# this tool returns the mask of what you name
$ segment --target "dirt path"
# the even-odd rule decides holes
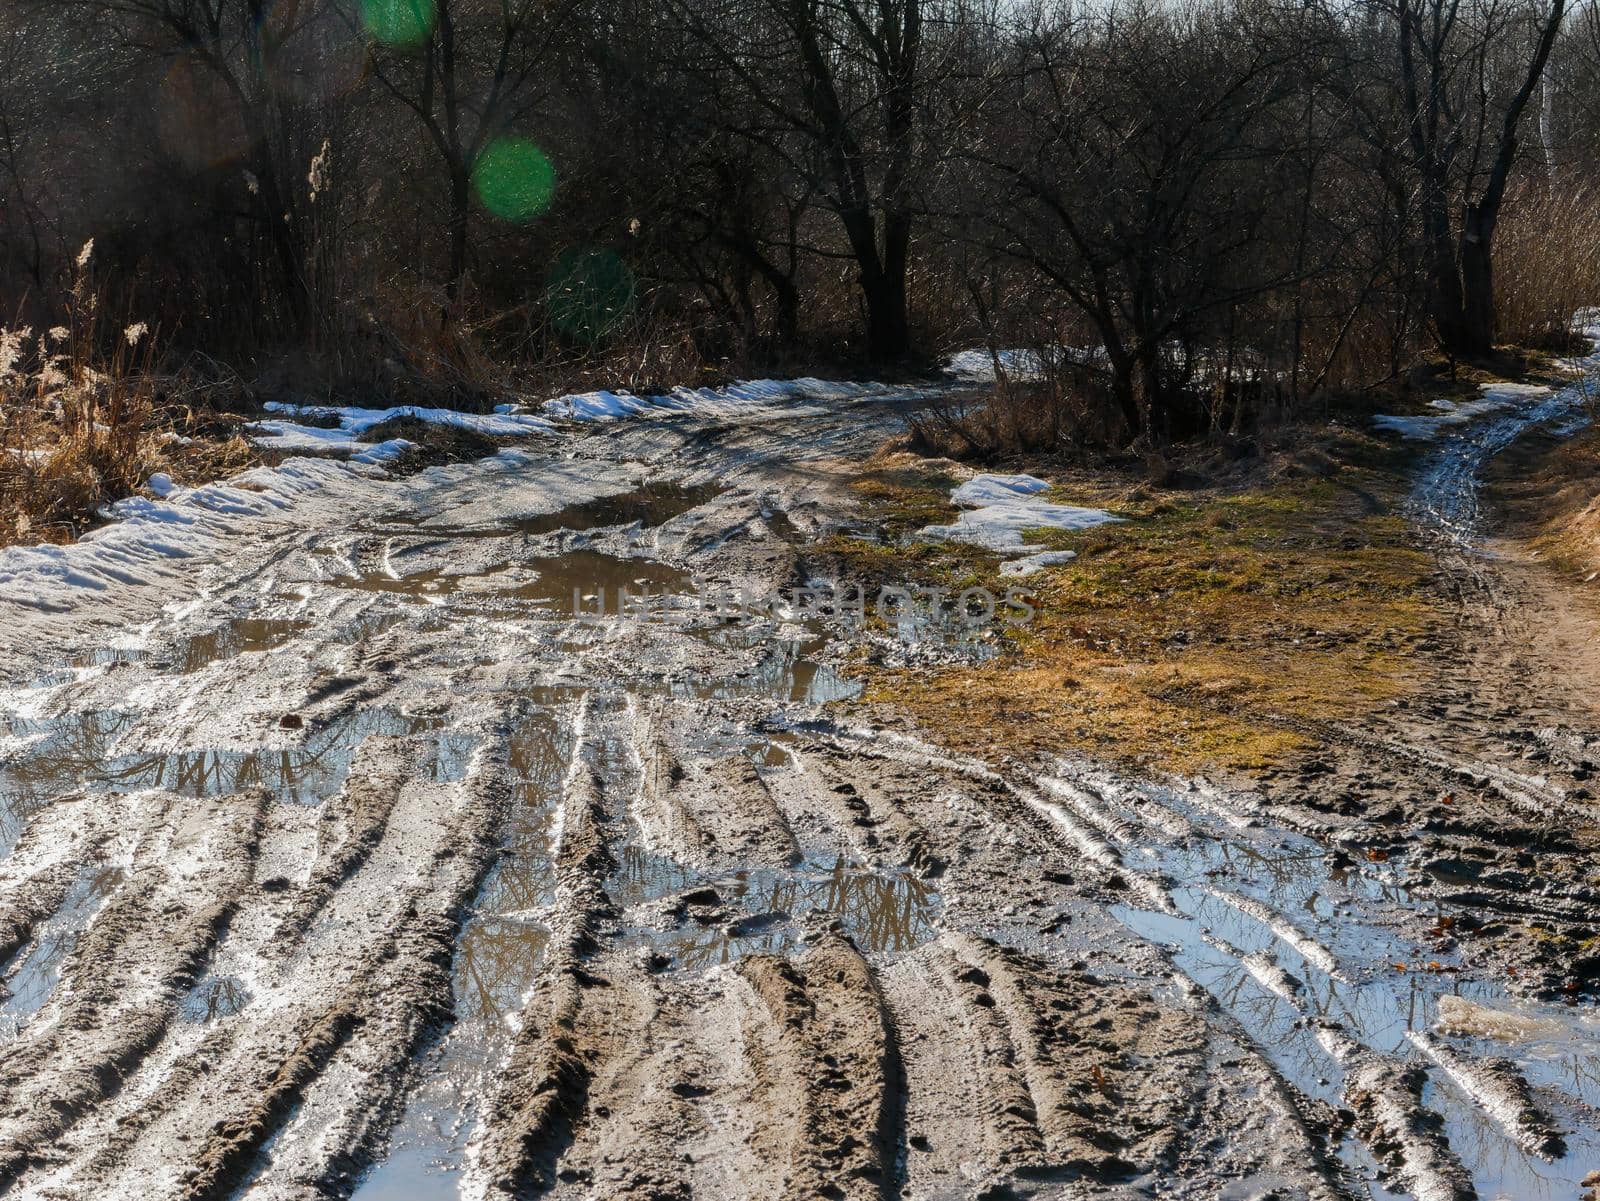
[[[891,714],[853,709],[829,631],[797,619],[733,624],[696,608],[696,580],[735,589],[794,582],[808,541],[859,520],[843,482],[897,414],[867,401],[831,411],[801,404],[735,421],[635,421],[482,464],[436,469],[398,485],[360,480],[273,518],[240,518],[213,555],[84,603],[80,620],[11,604],[0,751],[7,856],[0,864],[0,1192],[38,1198],[821,1197],[1573,1197],[1600,1160],[1596,1010],[1552,1001],[1581,968],[1564,950],[1594,919],[1585,712],[1538,684],[1545,627],[1530,622],[1522,578],[1455,545],[1439,552],[1463,599],[1460,639],[1441,650],[1436,702],[1322,732],[1324,762],[1259,780],[1135,779],[1071,757],[1024,764],[950,755]],[[650,621],[614,614],[620,587],[657,597]],[[1509,937],[1535,915],[1546,934]]]

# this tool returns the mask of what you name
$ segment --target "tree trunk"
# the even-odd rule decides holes
[[[883,362],[901,358],[910,346],[906,296],[906,248],[909,224],[898,227],[892,218],[886,230],[886,256],[880,256],[876,238],[875,222],[869,209],[862,206],[840,209],[839,214],[859,268],[859,283],[866,309],[868,353],[872,361]]]
[[[1468,209],[1462,232],[1460,252],[1463,299],[1463,314],[1464,354],[1470,357],[1486,357],[1492,350],[1496,326],[1492,265],[1492,224],[1479,206],[1473,204]]]
[[[880,271],[871,279],[863,272],[862,286],[867,308],[868,354],[874,362],[890,361],[903,357],[909,347],[909,333],[906,306],[905,278],[903,273],[893,276]]]
[[[773,288],[776,308],[775,325],[775,335],[780,349],[790,350],[798,340],[799,316],[799,291],[789,279],[769,280]]]
[[[468,244],[468,224],[470,212],[470,174],[464,165],[457,165],[451,172],[449,223],[449,266],[447,294],[452,301],[459,298],[466,267]]]
[[[1424,220],[1428,277],[1429,309],[1441,347],[1453,358],[1472,357],[1479,353],[1469,332],[1462,288],[1461,267],[1456,258],[1457,241],[1452,238],[1448,214],[1442,197],[1425,199]],[[1464,239],[1458,244],[1464,247]]]

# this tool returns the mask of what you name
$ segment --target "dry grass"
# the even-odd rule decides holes
[[[1495,292],[1500,342],[1564,352],[1575,348],[1571,327],[1574,312],[1600,304],[1600,188],[1587,181],[1555,184],[1538,181],[1527,184],[1507,201],[1504,217],[1495,236]]]
[[[155,472],[166,472],[178,479],[212,478],[248,463],[251,454],[242,437],[219,437],[210,417],[176,400],[168,382],[154,372],[154,336],[143,323],[124,323],[115,331],[105,328],[103,300],[92,287],[92,241],[79,256],[77,276],[61,324],[36,334],[31,328],[0,329],[0,543],[69,541],[94,524],[103,505],[139,490]],[[210,436],[197,440],[184,431],[200,432],[204,426]]]
[[[1491,499],[1506,516],[1512,535],[1526,541],[1531,550],[1560,571],[1592,586],[1600,581],[1600,468],[1600,428],[1592,427],[1566,440],[1539,433],[1522,439],[1491,465],[1488,478]]]
[[[1367,710],[1412,688],[1407,652],[1428,635],[1435,616],[1426,595],[1432,560],[1410,543],[1403,520],[1391,510],[1404,485],[1389,448],[1363,437],[1349,436],[1266,466],[1251,487],[1179,494],[1084,482],[1059,498],[1070,503],[1111,505],[1128,523],[1042,539],[1041,545],[1079,551],[1076,562],[1031,578],[1038,614],[1031,625],[1010,635],[1005,653],[983,665],[899,672],[876,677],[868,698],[903,706],[945,739],[974,751],[1026,753],[1072,749],[1181,770],[1257,766],[1280,759],[1301,744],[1292,719],[1334,719]],[[891,524],[909,510],[920,520],[940,491],[931,488],[911,506],[887,513]],[[964,569],[998,586],[991,560]],[[1302,459],[1317,464],[1311,475],[1296,470]]]

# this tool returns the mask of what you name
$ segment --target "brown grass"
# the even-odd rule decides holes
[[[1575,311],[1600,304],[1600,188],[1588,181],[1552,183],[1533,181],[1509,198],[1495,240],[1495,299],[1501,342],[1565,352],[1576,348],[1570,328]]]
[[[90,243],[80,255],[76,280],[59,325],[37,333],[30,328],[0,329],[0,543],[69,541],[97,522],[102,506],[140,490],[155,471],[167,472],[180,482],[213,478],[244,466],[252,456],[247,443],[204,406],[184,402],[169,381],[155,372],[154,335],[141,323],[123,322],[113,329],[104,318],[105,302],[92,286]]]
[[[1249,486],[1181,493],[1082,480],[1059,497],[1068,503],[1109,505],[1129,522],[1040,540],[1041,546],[1077,550],[1078,560],[1030,579],[1038,613],[1032,624],[1009,635],[1006,651],[987,664],[876,675],[867,698],[902,706],[945,739],[974,751],[1028,753],[1072,749],[1183,770],[1263,765],[1301,746],[1295,719],[1331,719],[1361,712],[1411,690],[1408,654],[1436,620],[1426,589],[1433,562],[1410,542],[1403,520],[1393,510],[1405,484],[1392,448],[1361,435],[1345,435],[1263,463]],[[909,511],[919,522],[945,493],[930,487],[911,504],[903,496],[883,517],[890,526]],[[976,563],[968,557],[958,568],[998,589],[993,559]],[[859,551],[865,564],[881,552],[866,545]]]

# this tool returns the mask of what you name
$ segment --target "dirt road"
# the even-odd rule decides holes
[[[277,505],[218,504],[202,552],[54,572],[33,595],[14,577],[5,587],[0,894],[0,1193],[41,1198],[785,1197],[1578,1198],[1600,1161],[1600,1018],[1571,947],[1595,946],[1593,750],[1580,688],[1540,686],[1551,675],[1526,573],[1479,554],[1474,479],[1497,440],[1472,429],[1439,442],[1420,466],[1415,520],[1460,596],[1460,630],[1431,663],[1430,701],[1348,728],[1316,730],[1321,755],[1263,780],[1133,779],[1078,759],[992,763],[948,754],[892,714],[850,704],[845,635],[796,616],[733,622],[702,611],[696,584],[757,590],[802,579],[809,542],[859,520],[844,482],[896,421],[899,401],[868,396],[844,406],[775,405],[732,418],[639,419],[397,481],[355,471]],[[615,616],[620,588],[657,598],[646,616]],[[1534,924],[1526,954],[1496,932]]]

